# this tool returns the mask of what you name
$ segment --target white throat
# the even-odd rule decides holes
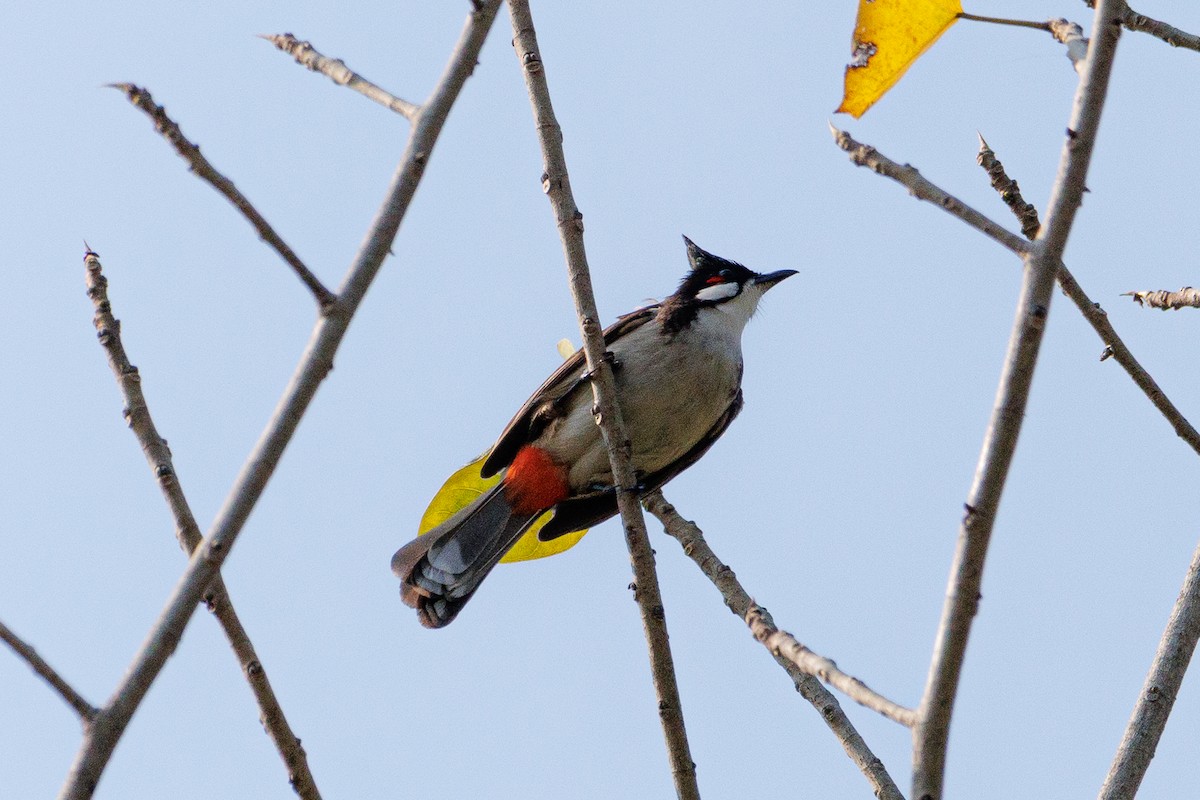
[[[703,309],[698,316],[698,320],[715,333],[717,329],[721,329],[729,336],[739,341],[746,324],[755,312],[763,295],[763,289],[754,283],[746,284],[739,295],[731,299]]]

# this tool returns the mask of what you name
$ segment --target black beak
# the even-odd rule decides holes
[[[757,286],[761,286],[763,293],[779,282],[793,275],[798,274],[796,270],[785,269],[765,274],[759,274],[753,278],[753,283]]]

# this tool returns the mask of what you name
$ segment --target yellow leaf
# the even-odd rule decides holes
[[[571,357],[575,353],[575,348],[569,339],[564,338],[559,340],[556,346],[559,355],[565,360]]]
[[[860,0],[853,38],[852,61],[846,67],[843,101],[837,110],[858,118],[897,82],[907,69],[954,23],[962,10],[960,0]]]
[[[501,481],[500,474],[486,479],[480,478],[480,469],[485,458],[485,454],[452,474],[434,496],[419,523],[418,535],[422,535],[451,517]],[[587,531],[572,532],[547,542],[538,541],[537,533],[552,517],[552,512],[547,512],[540,517],[522,536],[508,553],[501,559],[501,563],[538,559],[560,553],[574,546]]]

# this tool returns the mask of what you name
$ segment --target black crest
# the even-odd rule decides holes
[[[731,283],[741,286],[757,274],[742,265],[705,251],[684,235],[684,240],[691,269],[683,279],[676,292],[663,302],[658,313],[665,333],[673,335],[686,328],[695,318],[700,308],[717,302],[698,299],[697,294],[707,288],[724,283]]]

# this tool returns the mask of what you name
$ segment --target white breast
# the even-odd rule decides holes
[[[726,411],[738,392],[742,367],[740,337],[749,313],[744,313],[740,297],[728,303],[702,310],[691,326],[668,340],[654,319],[615,342],[611,348],[618,362],[616,378],[622,413],[632,441],[635,468],[644,475],[662,469],[683,456],[709,432]],[[591,391],[583,391],[575,405],[537,441],[559,462],[572,465],[567,482],[576,490],[612,482],[608,458],[591,413]]]

